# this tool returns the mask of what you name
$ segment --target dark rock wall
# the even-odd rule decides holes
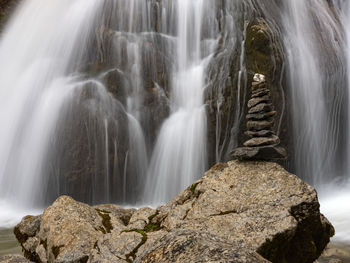
[[[8,21],[11,15],[14,11],[17,6],[21,1],[22,0],[0,0],[0,32],[1,32]]]
[[[208,103],[209,129],[208,133],[209,149],[209,164],[230,159],[231,150],[241,144],[247,139],[244,134],[246,122],[245,117],[247,110],[246,104],[250,95],[249,86],[255,73],[260,73],[266,75],[269,87],[271,91],[273,103],[278,113],[277,120],[274,129],[281,139],[283,145],[289,149],[291,145],[289,129],[288,103],[286,99],[286,77],[284,51],[283,43],[281,37],[281,29],[277,22],[280,18],[280,8],[277,1],[243,1],[237,3],[235,7],[238,15],[236,23],[235,46],[230,49],[229,60],[225,53],[220,58],[221,49],[227,52],[229,43],[223,41],[223,45],[218,48],[218,55],[213,61],[209,70],[209,84],[207,105]],[[217,65],[222,65],[227,63],[223,68]],[[223,35],[226,29],[222,29]]]

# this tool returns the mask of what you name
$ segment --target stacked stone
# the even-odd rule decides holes
[[[252,93],[251,98],[248,102],[248,113],[246,117],[247,121],[247,131],[245,134],[252,138],[244,143],[244,147],[237,148],[232,153],[233,157],[242,160],[265,160],[282,159],[286,157],[286,153],[285,149],[279,146],[280,140],[279,138],[272,129],[274,125],[274,118],[277,112],[273,110],[270,95],[270,91],[267,86],[265,76],[260,74],[255,74],[251,89]]]

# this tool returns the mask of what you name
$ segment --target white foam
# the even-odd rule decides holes
[[[347,184],[342,187],[330,186],[323,190],[320,195],[321,212],[328,218],[335,228],[336,233],[332,240],[336,242],[346,243],[350,245],[350,184]]]
[[[24,216],[29,215],[37,215],[42,213],[44,211],[37,209],[27,209],[15,206],[9,202],[5,200],[0,200],[0,229],[3,228],[10,228],[14,226],[19,223]]]

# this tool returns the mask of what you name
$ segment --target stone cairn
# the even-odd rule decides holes
[[[285,159],[287,155],[285,149],[279,145],[280,141],[279,137],[271,130],[274,124],[274,117],[277,113],[273,109],[270,96],[270,91],[267,86],[265,76],[260,74],[255,74],[251,88],[252,93],[251,98],[248,102],[248,113],[246,117],[247,121],[247,130],[245,134],[252,138],[244,142],[244,147],[237,148],[231,153],[234,158],[241,160],[268,160]]]

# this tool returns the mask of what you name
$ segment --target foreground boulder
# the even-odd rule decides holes
[[[59,197],[41,216],[24,218],[15,228],[15,234],[22,246],[26,257],[34,262],[282,262],[303,263],[312,262],[318,258],[334,233],[333,227],[320,212],[316,193],[314,189],[275,163],[259,162],[245,162],[233,161],[228,163],[218,164],[209,170],[204,177],[182,192],[166,205],[156,208],[124,209],[116,205],[102,205],[93,207],[76,201],[66,196]]]

